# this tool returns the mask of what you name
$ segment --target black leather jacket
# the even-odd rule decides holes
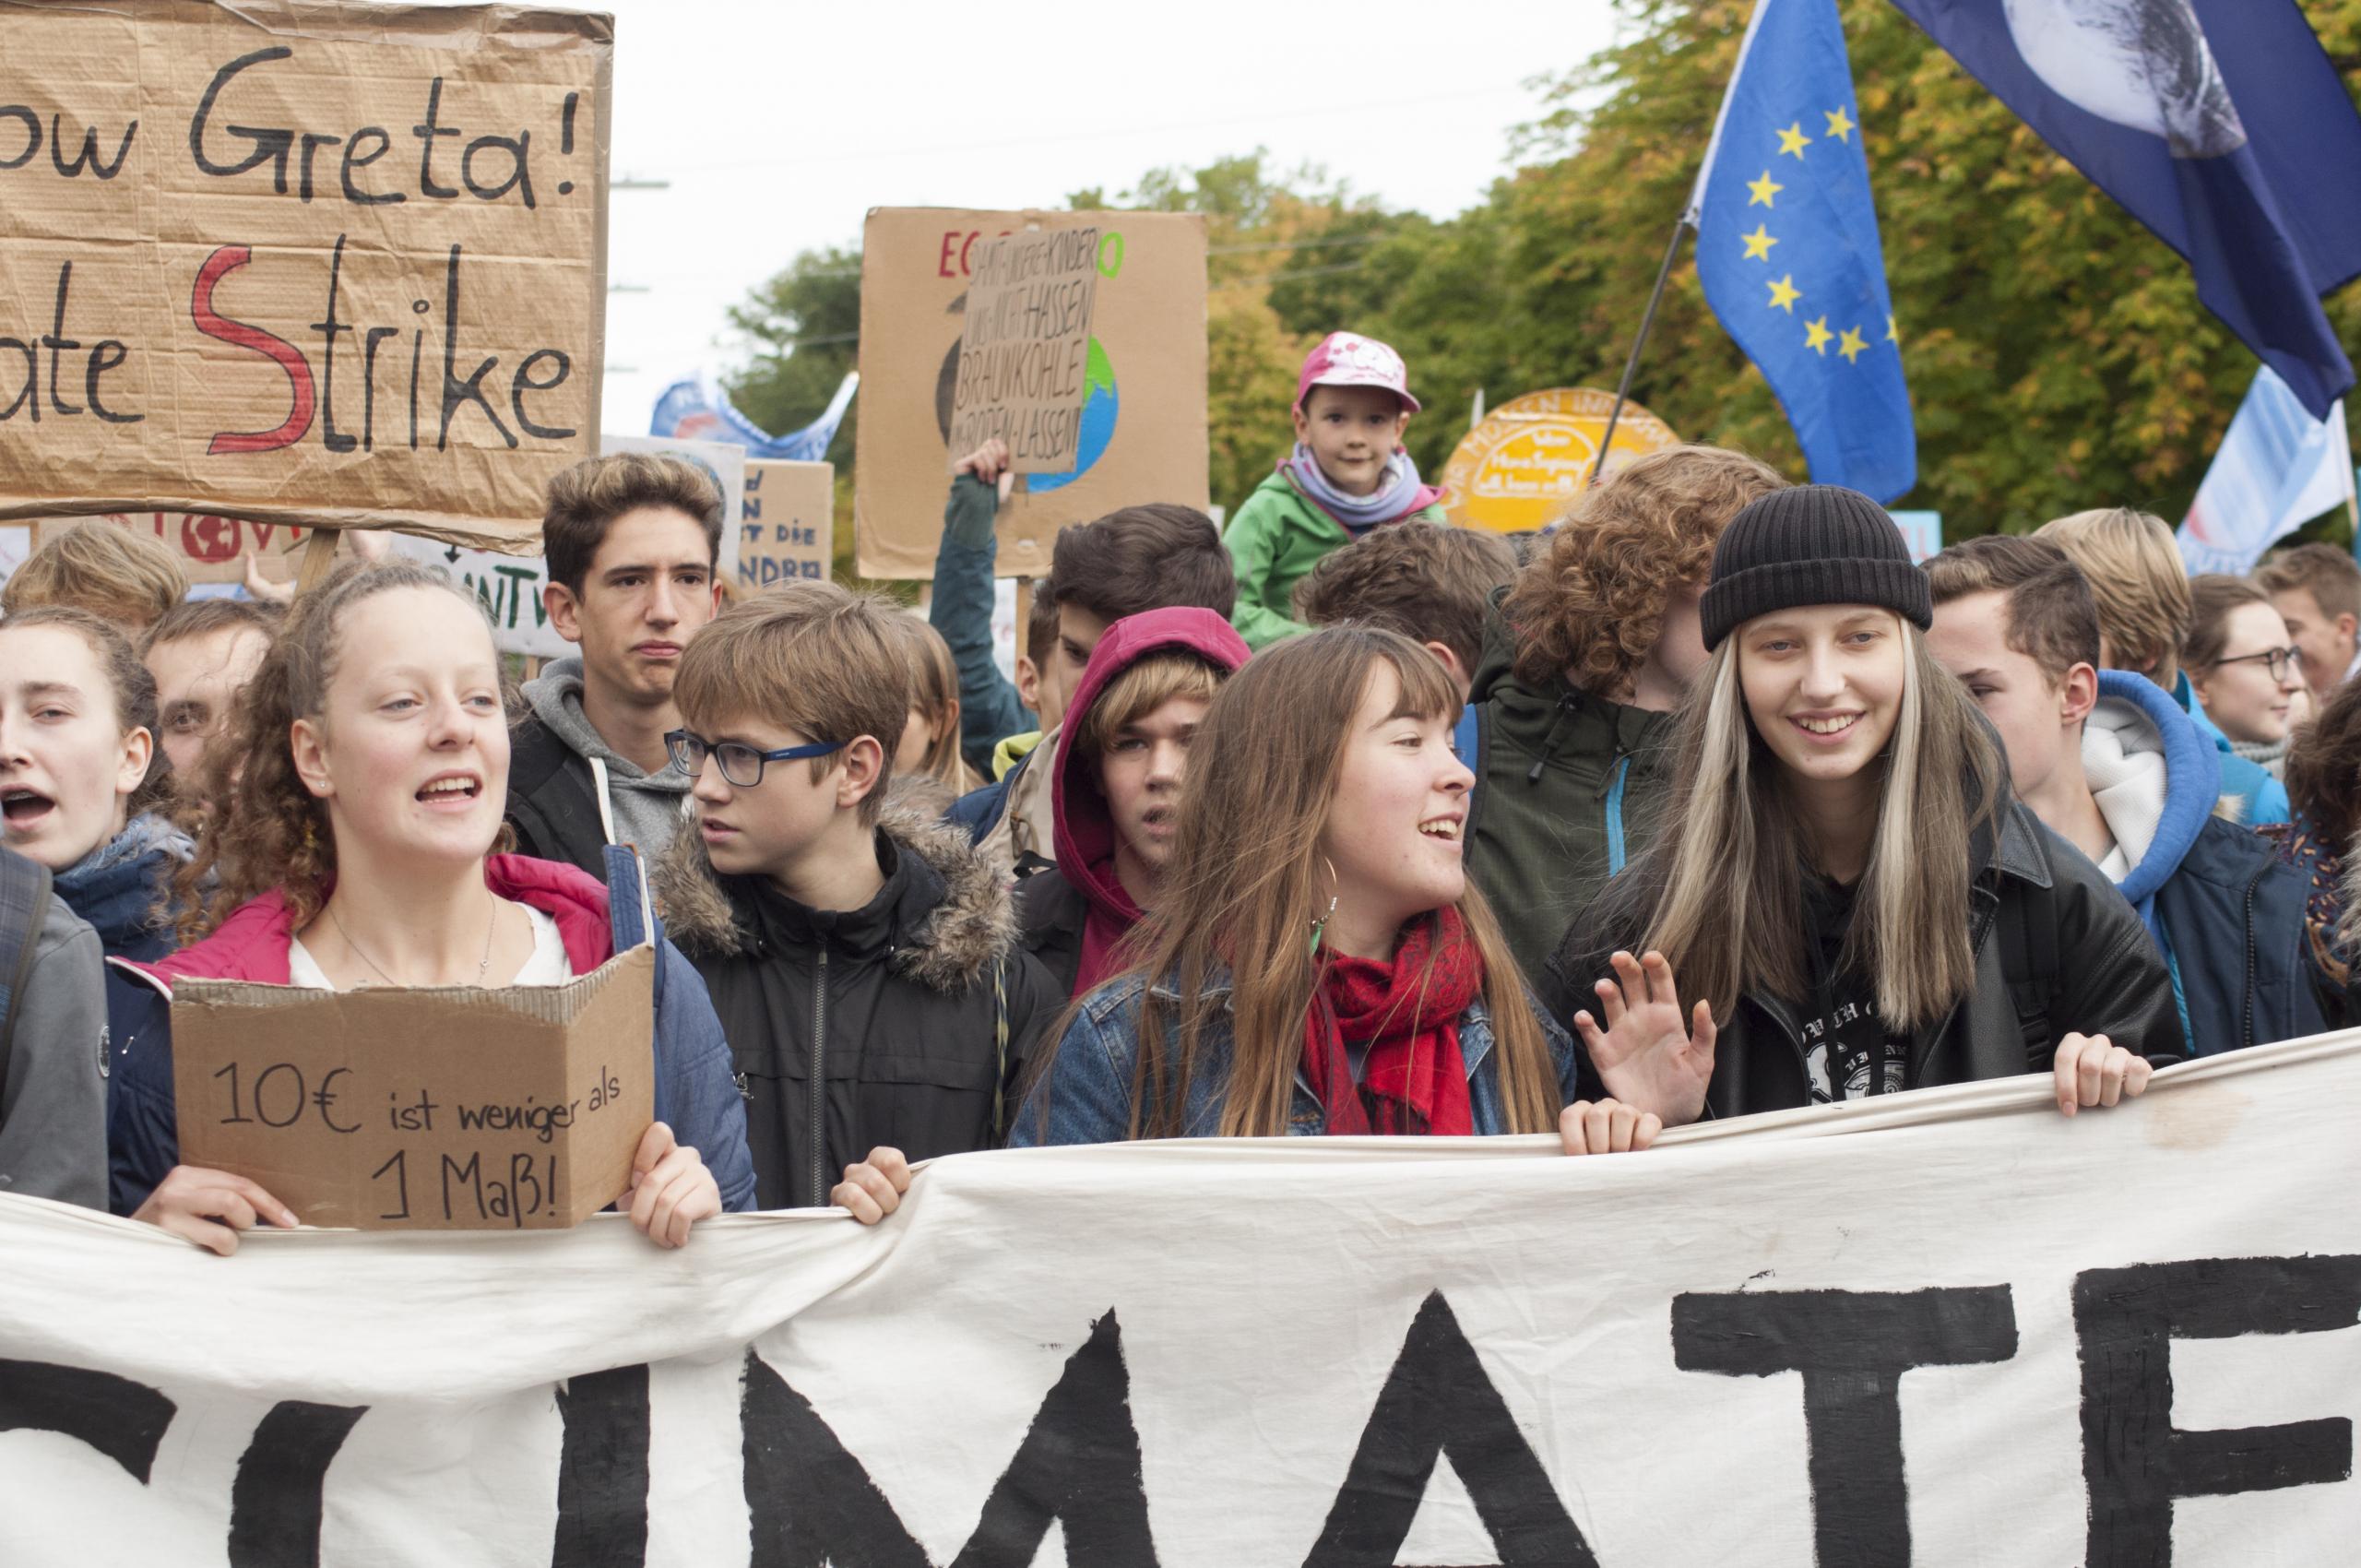
[[[1984,870],[1972,881],[1968,917],[1975,965],[1975,986],[1942,1022],[1915,1031],[1906,1086],[1916,1087],[2048,1072],[2058,1039],[2066,1033],[2103,1034],[2161,1065],[2182,1059],[2185,1050],[2169,977],[2142,921],[2103,873],[2011,801],[1999,816],[1997,849],[1989,830],[1979,830],[1970,852]],[[1810,1084],[1797,1012],[1784,999],[1749,991],[1719,1029],[1706,1113],[1725,1116],[1797,1108],[1811,1103]],[[1637,948],[1638,932],[1614,930],[1594,905],[1568,933],[1539,988],[1544,1004],[1570,1030],[1572,1012],[1591,1005],[1591,984],[1612,974],[1607,959],[1619,948]],[[1595,1099],[1606,1092],[1585,1052],[1579,1063],[1581,1093]]]

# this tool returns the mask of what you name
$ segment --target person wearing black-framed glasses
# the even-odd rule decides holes
[[[2310,708],[2304,659],[2278,610],[2260,588],[2238,578],[2208,575],[2192,580],[2192,626],[2183,649],[2183,660],[2198,701],[2237,754],[2260,765],[2275,778],[2284,778],[2284,760],[2292,728],[2309,717]]]
[[[838,1203],[870,1218],[896,1203],[908,1161],[990,1147],[1002,1140],[1025,1059],[1064,1000],[1038,962],[1019,945],[1007,880],[989,852],[906,800],[886,801],[892,751],[909,713],[910,668],[888,618],[906,612],[830,583],[801,582],[750,599],[719,615],[684,653],[675,691],[682,723],[664,735],[671,767],[687,778],[694,816],[653,876],[670,935],[700,971],[728,1039],[746,1115],[758,1205],[768,1209]]]

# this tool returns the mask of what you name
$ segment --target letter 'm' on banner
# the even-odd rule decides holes
[[[2186,1431],[2172,1426],[2171,1339],[2309,1333],[2353,1327],[2361,1320],[2361,1255],[2195,1260],[2085,1271],[2075,1278],[2074,1307],[2082,1376],[2083,1465],[2089,1493],[2088,1568],[2154,1568],[2171,1562],[2173,1500],[2342,1481],[2353,1476],[2352,1422],[2343,1417],[2248,1429]]]
[[[1818,1562],[1825,1568],[1905,1568],[1911,1547],[1898,1393],[1902,1374],[1915,1367],[2007,1361],[2017,1353],[2017,1335],[2010,1288],[1995,1286],[1904,1292],[1780,1291],[1679,1295],[1671,1312],[1675,1363],[1682,1370],[1738,1376],[1802,1373]]]
[[[1101,1568],[1156,1568],[1157,1560],[1148,1518],[1143,1472],[1117,1319],[1111,1312],[1098,1319],[1039,1407],[1022,1442],[984,1503],[978,1525],[951,1568],[1023,1568],[1033,1562],[1053,1519],[1062,1525],[1068,1561]],[[875,1568],[932,1568],[860,1462],[850,1455],[809,1402],[752,1352],[747,1358],[742,1408],[745,1484],[753,1536],[752,1568],[825,1568],[859,1562]]]

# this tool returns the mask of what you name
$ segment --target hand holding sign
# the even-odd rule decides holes
[[[630,1183],[624,1194],[634,1226],[658,1246],[678,1247],[685,1243],[694,1222],[723,1212],[718,1182],[695,1148],[679,1146],[669,1124],[657,1121],[647,1129],[635,1154]]]
[[[226,1257],[238,1251],[241,1233],[265,1222],[291,1230],[300,1224],[294,1213],[254,1181],[222,1170],[178,1164],[161,1181],[132,1218],[154,1225]]]
[[[1620,950],[1610,960],[1618,979],[1599,980],[1595,987],[1608,1027],[1603,1033],[1588,1011],[1576,1013],[1574,1026],[1609,1092],[1634,1107],[1655,1112],[1666,1125],[1680,1125],[1695,1120],[1702,1111],[1714,1063],[1716,1031],[1709,1004],[1700,999],[1690,1020],[1684,1020],[1668,961],[1653,950],[1638,960]]]

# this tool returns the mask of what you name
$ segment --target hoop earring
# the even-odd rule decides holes
[[[1327,867],[1332,887],[1332,894],[1326,911],[1311,922],[1310,952],[1316,955],[1323,936],[1325,926],[1335,913],[1338,906],[1337,881],[1332,861],[1323,854],[1323,861]]]

